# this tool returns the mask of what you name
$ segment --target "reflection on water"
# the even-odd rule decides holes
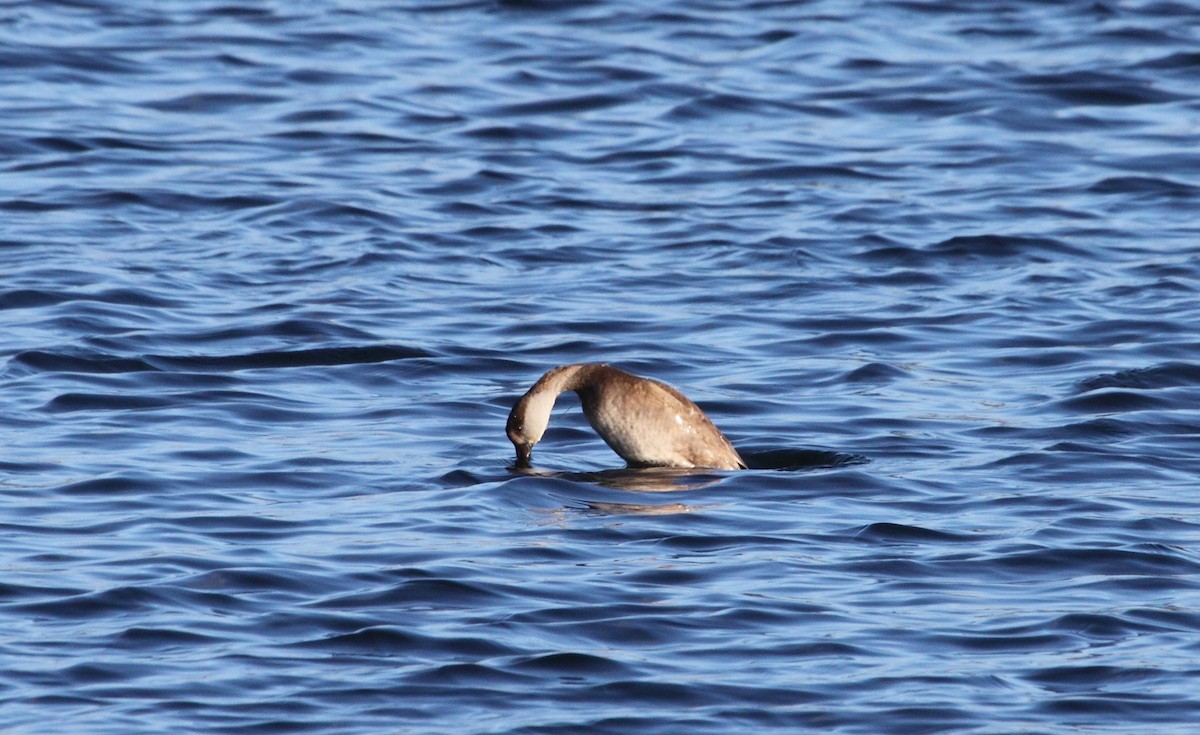
[[[616,502],[577,499],[567,500],[563,506],[552,510],[542,511],[549,514],[558,520],[568,520],[571,515],[580,514],[602,516],[642,515],[670,515],[694,512],[712,505],[691,505],[683,503],[673,503],[655,504]]]
[[[756,471],[773,471],[796,472],[821,470],[866,463],[866,457],[828,451],[776,449],[754,451],[743,455],[751,469],[739,471],[722,471],[703,468],[696,469],[674,468],[624,468],[594,471],[563,471],[513,464],[509,466],[510,473],[527,477],[559,480],[578,485],[637,493],[671,493],[696,491],[715,486],[733,475]],[[563,500],[564,506],[547,512],[559,519],[564,514],[583,512],[594,515],[667,515],[692,512],[714,506],[710,504],[697,505],[681,502],[654,504],[644,502],[603,500],[581,497],[561,498],[556,491],[550,494]]]
[[[533,467],[522,467],[514,465],[509,467],[511,473],[535,477],[556,478],[578,483],[591,484],[616,489],[643,492],[670,492],[699,489],[719,481],[721,472],[709,469],[661,468],[626,468],[585,472],[559,471]]]
[[[828,469],[870,462],[866,457],[853,454],[819,450],[767,449],[740,452],[750,469],[739,471],[725,471],[706,468],[629,467],[598,471],[576,472],[546,469],[518,462],[508,465],[510,473],[534,477],[559,478],[581,483],[588,483],[616,489],[647,492],[670,492],[699,489],[715,483],[731,472],[745,472],[759,470],[798,472]]]

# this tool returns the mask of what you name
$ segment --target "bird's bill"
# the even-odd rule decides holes
[[[516,459],[515,466],[522,468],[531,467],[531,462],[532,444],[515,444],[516,452]]]

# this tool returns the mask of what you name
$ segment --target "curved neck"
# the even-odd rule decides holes
[[[585,390],[590,386],[596,370],[604,366],[596,364],[571,364],[552,369],[541,377],[522,398],[514,410],[520,417],[526,436],[535,443],[540,440],[548,424],[551,412],[560,393],[570,390],[577,391]]]
[[[571,364],[554,368],[543,375],[530,389],[529,395],[547,393],[554,397],[568,390],[577,391],[589,386],[597,369],[604,366],[600,364]]]

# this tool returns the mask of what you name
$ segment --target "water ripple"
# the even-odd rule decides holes
[[[96,0],[85,7],[17,1],[0,25],[6,111],[2,171],[0,417],[7,431],[0,473],[2,547],[0,717],[14,735],[58,729],[125,733],[188,730],[311,732],[922,732],[1193,732],[1200,708],[1194,681],[1200,586],[1197,435],[1197,157],[1194,9],[1181,4],[752,3],[513,2],[177,5]],[[513,400],[552,365],[601,359],[674,384],[700,403],[741,450],[749,471],[630,470],[594,433],[573,394],[559,399],[532,471],[515,472],[503,424]]]

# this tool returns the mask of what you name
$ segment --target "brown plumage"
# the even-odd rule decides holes
[[[518,466],[529,466],[532,448],[544,434],[555,400],[560,393],[571,389],[578,394],[588,421],[606,443],[633,467],[655,466],[685,468],[746,469],[746,465],[736,450],[699,407],[674,388],[658,381],[640,377],[606,364],[573,364],[557,367],[547,372],[517,401],[509,415],[506,433],[516,449]]]

